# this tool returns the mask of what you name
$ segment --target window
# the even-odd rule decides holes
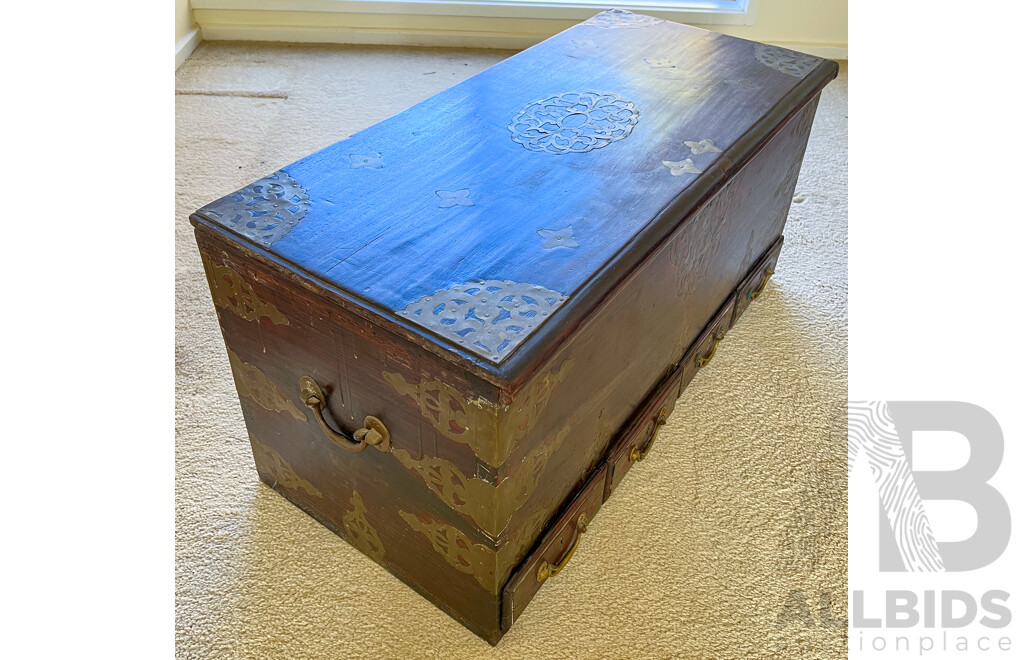
[[[758,0],[568,0],[190,0],[205,39],[268,40],[302,42],[324,42],[504,48],[518,49],[530,46],[603,10],[615,7],[687,24],[713,26],[753,25]]]

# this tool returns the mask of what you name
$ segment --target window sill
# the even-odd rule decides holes
[[[583,20],[612,6],[676,21],[712,25],[752,25],[756,11],[757,0],[624,0],[608,3],[592,0],[544,0],[535,2],[528,0],[190,0],[194,10],[215,10],[338,13],[409,15],[434,15],[502,18]]]

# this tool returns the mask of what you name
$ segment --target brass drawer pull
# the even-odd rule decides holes
[[[762,294],[770,279],[774,274],[775,270],[770,268],[765,271],[765,277],[759,286],[755,289],[748,290],[747,299],[752,301],[757,299]]]
[[[706,357],[698,353],[695,360],[697,368],[702,368],[710,362],[716,353],[720,343],[724,337],[724,330],[720,330],[716,336],[714,344],[710,352]]]
[[[349,451],[360,452],[368,446],[372,446],[383,452],[389,451],[391,444],[390,434],[385,425],[377,418],[373,416],[367,416],[364,420],[364,428],[357,429],[352,436],[332,430],[326,421],[323,414],[323,409],[326,404],[326,398],[319,386],[313,378],[305,376],[300,379],[300,395],[305,404],[312,410],[324,434],[337,445]]]
[[[651,436],[641,451],[636,445],[630,450],[629,459],[632,462],[638,462],[643,460],[649,453],[659,433],[660,429],[666,422],[666,413],[664,408],[662,408],[656,421]]]
[[[538,582],[542,582],[548,578],[556,575],[561,572],[571,559],[577,548],[581,537],[587,530],[587,518],[586,513],[581,513],[576,523],[574,540],[566,554],[554,565],[552,565],[545,561],[538,567],[537,578]]]

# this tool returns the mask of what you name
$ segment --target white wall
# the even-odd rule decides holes
[[[201,34],[196,24],[190,0],[175,0],[175,68],[179,67],[192,52],[201,40]]]
[[[778,44],[811,45],[846,49],[848,42],[848,0],[759,0],[755,24],[750,26],[704,26],[723,33],[747,39]]]
[[[374,3],[351,0],[191,0],[204,39],[258,40],[294,42],[390,44],[521,49],[539,42],[587,18],[598,10],[575,7],[570,9],[541,8],[544,18],[528,17],[521,8],[496,5],[486,6],[456,5],[453,10],[460,15],[445,15],[443,10],[426,4]],[[758,0],[755,25],[738,25],[735,15],[729,25],[714,23],[714,19],[704,20],[705,15],[689,13],[685,20],[670,12],[654,11],[647,13],[749,39],[793,47],[816,55],[838,59],[846,58],[847,40],[847,0]]]
[[[195,23],[191,6],[189,0],[175,0],[175,23],[176,27],[175,40],[176,43],[182,40],[195,27]]]

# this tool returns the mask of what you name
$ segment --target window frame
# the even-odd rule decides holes
[[[754,25],[758,0],[616,0],[608,4],[592,0],[190,0],[194,10],[346,13],[368,15],[422,15],[472,17],[506,19],[583,20],[603,10],[615,7],[683,23],[702,25]]]

